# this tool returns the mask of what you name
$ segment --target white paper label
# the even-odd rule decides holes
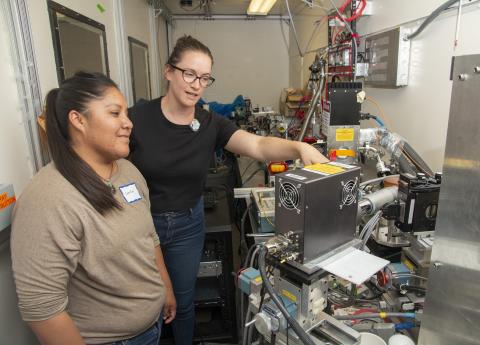
[[[132,183],[127,185],[121,186],[119,188],[124,198],[128,203],[132,203],[134,202],[142,199],[142,197],[139,192],[135,184],[136,183]]]

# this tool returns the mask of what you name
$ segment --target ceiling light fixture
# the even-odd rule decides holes
[[[247,13],[249,15],[267,15],[268,13],[276,2],[278,0],[251,0],[250,4],[248,8]]]

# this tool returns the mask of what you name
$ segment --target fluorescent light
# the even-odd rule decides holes
[[[247,13],[249,15],[267,15],[268,13],[276,2],[278,0],[251,0],[250,4],[248,8]]]

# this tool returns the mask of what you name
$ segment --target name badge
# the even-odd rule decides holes
[[[122,186],[119,187],[120,191],[124,198],[128,203],[132,203],[142,199],[142,197],[139,192],[134,182],[130,184]]]

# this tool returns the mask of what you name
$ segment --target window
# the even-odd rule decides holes
[[[146,44],[131,37],[128,37],[130,54],[132,87],[134,102],[135,103],[142,99],[147,100],[151,100],[151,94],[150,75],[149,62],[148,47]]]
[[[59,83],[68,78],[80,70],[92,72],[100,72],[109,76],[109,72],[105,29],[104,25],[93,20],[54,2],[49,0],[48,4],[52,35],[54,46],[58,77]]]

